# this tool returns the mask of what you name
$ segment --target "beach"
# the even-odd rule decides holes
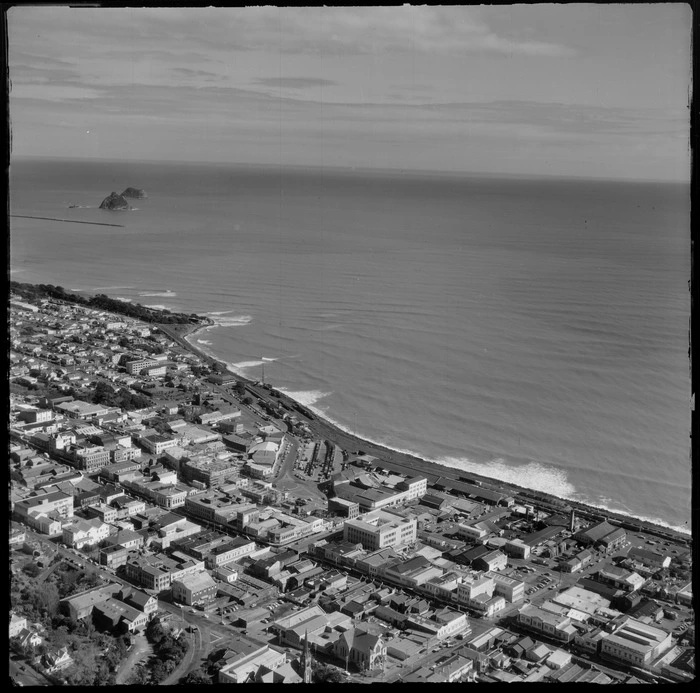
[[[191,338],[192,345],[251,382],[264,376],[282,392],[349,435],[471,475],[480,475],[574,501],[687,532],[691,518],[689,439],[687,190],[681,186],[583,181],[408,175],[366,172],[110,162],[67,161],[16,163],[13,167],[13,214],[102,222],[116,219],[106,210],[64,207],[68,201],[88,204],[103,199],[113,177],[149,191],[140,211],[117,215],[123,229],[13,217],[12,273],[27,282],[56,284],[86,296],[101,293],[139,305],[207,317],[206,327]]]
[[[316,439],[329,441],[348,452],[349,456],[364,455],[377,458],[378,462],[388,463],[396,471],[412,476],[425,476],[430,484],[441,478],[456,480],[468,478],[477,482],[484,488],[492,489],[513,497],[520,502],[532,503],[555,512],[568,512],[573,508],[580,517],[592,520],[605,519],[628,530],[636,531],[666,539],[670,538],[690,544],[692,536],[645,520],[605,510],[568,499],[560,498],[542,491],[536,491],[470,472],[467,474],[451,467],[445,466],[371,442],[344,430],[321,416],[314,414],[312,419],[300,415]],[[161,331],[183,347],[210,365],[217,360],[210,354],[195,346],[192,342],[200,332],[211,327],[211,322],[204,316],[200,325],[158,325]],[[269,391],[254,382],[227,368],[225,372],[246,384],[246,389],[255,396],[262,399],[270,398]],[[297,402],[283,392],[276,391],[278,401],[292,405]]]

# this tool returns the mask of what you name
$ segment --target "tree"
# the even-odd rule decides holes
[[[313,670],[313,683],[345,683],[345,677],[343,673],[336,668],[324,664],[318,663]]]
[[[33,578],[37,577],[41,573],[41,569],[34,563],[29,563],[24,565],[22,569],[24,573]]]
[[[211,676],[201,669],[197,669],[190,672],[183,680],[183,684],[188,685],[209,685],[213,684]]]

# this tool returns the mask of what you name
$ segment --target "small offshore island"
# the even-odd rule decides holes
[[[113,211],[124,210],[130,210],[131,206],[126,198],[145,199],[147,196],[144,190],[132,187],[128,187],[120,194],[112,192],[103,200],[99,206],[100,209],[105,209]]]
[[[266,383],[243,378],[189,343],[195,331],[215,325],[206,317],[149,308],[99,295],[87,298],[54,286],[11,283],[10,317],[11,619],[11,676],[23,685],[251,682],[492,682],[591,683],[690,682],[695,678],[691,537],[650,523],[418,459],[347,434]]]

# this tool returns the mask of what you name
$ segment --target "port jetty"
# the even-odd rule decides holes
[[[530,504],[547,511],[565,513],[574,510],[578,516],[591,520],[604,520],[629,531],[645,533],[663,539],[669,539],[691,545],[690,535],[653,522],[552,495],[543,491],[535,490],[423,459],[406,452],[396,450],[362,438],[343,429],[304,407],[270,384],[252,380],[230,370],[226,365],[191,342],[198,331],[214,327],[215,323],[208,318],[200,316],[197,324],[159,324],[159,329],[181,346],[211,365],[218,364],[218,369],[221,374],[230,376],[243,383],[249,395],[261,402],[267,402],[274,398],[303,418],[306,425],[316,437],[329,441],[348,453],[351,458],[358,455],[368,458],[376,458],[367,465],[412,476],[424,476],[431,485],[442,479],[457,482],[469,483],[513,497],[517,501]]]

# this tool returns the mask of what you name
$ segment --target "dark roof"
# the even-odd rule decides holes
[[[482,499],[494,504],[511,497],[507,494],[498,492],[476,486],[464,482],[453,480],[445,477],[441,477],[432,485],[436,488],[441,489],[449,489],[477,499]]]
[[[552,525],[554,526],[549,526],[537,531],[522,537],[522,541],[529,546],[535,546],[555,537],[562,532],[563,527],[559,525]]]

